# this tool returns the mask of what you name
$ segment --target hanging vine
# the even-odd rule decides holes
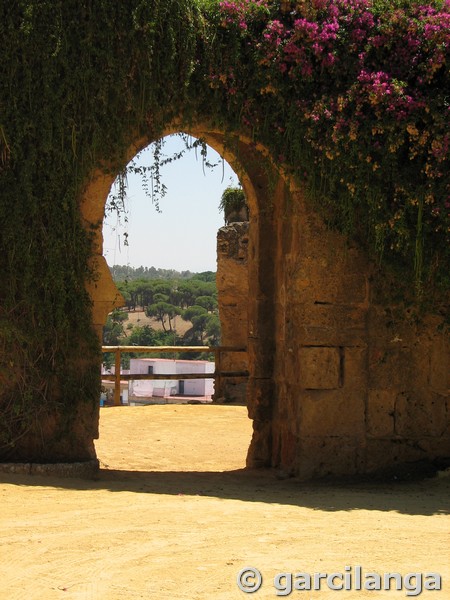
[[[0,23],[2,76],[0,86],[0,390],[0,452],[7,457],[31,431],[38,441],[40,414],[71,424],[80,401],[97,404],[99,347],[91,325],[90,303],[84,284],[96,275],[88,270],[92,239],[81,222],[78,202],[84,184],[92,170],[107,167],[116,174],[124,169],[126,150],[139,135],[157,140],[176,118],[188,127],[196,118],[228,133],[242,132],[266,146],[273,159],[308,189],[311,197],[330,224],[366,242],[370,251],[399,272],[432,305],[450,290],[449,74],[450,0],[411,1],[401,0],[307,0],[292,2],[261,0],[124,0],[19,0],[0,4]],[[157,163],[141,171],[147,190],[157,207],[165,190],[159,172],[162,146],[157,146]],[[124,179],[120,182],[116,208],[124,209]]]
[[[181,159],[187,152],[200,150],[203,171],[205,174],[205,168],[212,169],[216,167],[218,163],[211,163],[208,159],[208,146],[204,140],[194,138],[183,132],[176,134],[184,143],[184,149],[171,155],[164,155],[163,150],[167,138],[160,138],[149,145],[151,160],[149,164],[142,164],[143,151],[139,152],[118,175],[113,186],[114,191],[108,197],[106,208],[108,212],[115,212],[119,215],[127,213],[125,208],[128,184],[127,175],[132,174],[140,176],[142,191],[154,206],[157,212],[161,212],[160,203],[167,193],[167,187],[164,182],[161,171],[164,166]]]

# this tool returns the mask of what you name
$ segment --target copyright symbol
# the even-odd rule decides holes
[[[259,570],[253,567],[245,567],[240,570],[237,576],[237,584],[240,590],[246,593],[253,593],[257,591],[261,588],[262,582],[262,576]]]

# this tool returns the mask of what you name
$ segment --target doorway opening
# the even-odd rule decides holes
[[[134,157],[113,184],[107,200],[103,228],[103,253],[115,284],[123,298],[123,306],[114,308],[107,318],[102,341],[104,346],[239,346],[246,349],[248,280],[247,257],[249,224],[244,192],[237,176],[228,163],[211,147],[192,137],[173,135],[145,148]],[[229,407],[217,408],[221,420],[226,412],[237,432],[236,419],[245,420],[246,433],[245,450],[250,443],[251,428],[246,409],[246,379],[220,380],[220,389],[214,389],[213,379],[133,380],[121,383],[121,404],[133,407],[153,407],[153,414],[161,417],[161,405],[228,403]],[[125,374],[146,374],[159,375],[176,372],[212,373],[215,354],[181,352],[153,354],[122,352],[121,372]],[[230,372],[248,371],[246,351],[236,358],[231,351],[224,356],[222,368]],[[198,439],[214,440],[195,429],[202,426],[202,418],[199,414],[190,428],[191,441],[186,441],[188,446],[198,445]],[[114,404],[112,394],[113,383],[102,380],[102,409]],[[230,458],[229,468],[245,465],[245,453],[239,445],[239,460],[218,448],[218,454]],[[105,353],[102,374],[115,372],[114,358]],[[239,247],[236,256],[232,256],[229,233]],[[242,196],[245,211],[236,210],[236,198]],[[235,195],[232,215],[226,201],[230,194]],[[229,280],[230,260],[235,262],[234,280]],[[239,269],[240,289],[236,289],[236,269]],[[212,463],[209,450],[206,463]],[[155,153],[159,162],[155,167]]]
[[[248,245],[248,310],[247,347],[249,371],[247,399],[248,415],[252,421],[253,433],[245,464],[251,468],[271,465],[273,447],[275,440],[273,428],[277,426],[276,416],[281,408],[277,406],[275,381],[276,343],[278,312],[283,310],[283,300],[281,295],[285,286],[276,284],[282,274],[279,270],[283,263],[279,259],[280,213],[289,194],[284,177],[273,163],[266,148],[256,144],[251,138],[236,134],[227,134],[207,124],[199,122],[191,125],[187,130],[191,135],[205,140],[207,144],[222,155],[238,175],[249,207],[250,220]],[[102,169],[94,170],[89,176],[81,199],[80,210],[86,226],[94,236],[90,265],[97,278],[86,283],[92,302],[92,323],[101,341],[107,317],[113,309],[122,307],[125,303],[112,278],[111,273],[103,254],[102,224],[108,195],[117,173],[141,150],[156,138],[149,136],[136,138],[130,145],[122,164],[108,170]],[[184,129],[177,124],[164,130],[167,135]]]

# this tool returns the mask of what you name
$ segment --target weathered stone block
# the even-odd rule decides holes
[[[448,394],[450,389],[450,341],[442,335],[437,339],[433,340],[433,342],[430,353],[429,376],[429,381],[430,385],[434,390]]]
[[[246,381],[239,380],[232,378],[227,379],[222,388],[222,395],[214,395],[213,402],[219,404],[223,404],[246,405],[247,389],[247,385]]]
[[[299,429],[301,437],[354,436],[363,436],[365,432],[365,399],[363,393],[353,392],[348,393],[343,390],[322,390],[320,391],[309,391],[301,393],[300,400],[300,425]]]
[[[223,371],[246,371],[248,368],[248,357],[246,352],[223,352],[221,359],[221,366]]]
[[[339,475],[349,475],[358,473],[363,471],[364,441],[362,438],[350,437],[332,437],[316,438],[302,437],[300,440],[300,448],[297,468],[300,479],[307,479],[324,477],[328,475],[338,476]]]
[[[249,337],[247,346],[249,361],[249,365],[251,365],[251,372],[254,377],[264,379],[271,375],[273,371],[275,352],[274,342],[269,338],[266,343],[264,339]]]
[[[420,447],[425,451],[428,459],[440,458],[444,464],[448,464],[448,460],[450,459],[450,434],[448,431],[444,436],[431,438],[432,437],[424,438],[419,440]]]
[[[367,310],[363,307],[352,307],[322,304],[292,302],[286,306],[286,341],[293,347],[297,344],[323,346],[327,345],[334,346],[358,346],[365,347],[367,343],[367,335],[366,320]]]
[[[365,282],[369,272],[366,254],[355,247],[349,248],[342,236],[325,228],[318,216],[304,213],[298,217],[294,217],[295,229],[301,232],[299,238],[294,237],[290,246],[290,251],[292,255],[289,265],[290,273],[295,293],[301,292],[311,293],[315,300],[348,304],[358,303],[367,301],[368,287]],[[303,286],[304,281],[308,281],[309,285]],[[301,199],[296,206],[302,204]]]
[[[397,395],[395,410],[395,431],[397,435],[416,438],[430,436],[439,436],[443,435],[447,428],[449,418],[445,400],[443,396],[425,391],[421,393],[413,392],[405,392]]]
[[[417,461],[428,458],[426,450],[419,441],[413,441],[405,439],[393,438],[384,440],[367,439],[366,448],[366,460],[365,471],[370,472],[404,463]]]
[[[341,349],[343,366],[342,370],[343,382],[343,386],[345,389],[362,390],[366,390],[368,381],[368,368],[367,364],[368,354],[367,348],[363,347],[346,347]]]
[[[272,429],[272,424],[269,419],[263,420],[255,419],[253,425],[253,433],[249,449],[247,454],[246,465],[249,468],[258,468],[270,466],[272,461],[271,433]]]
[[[296,386],[298,390],[300,387],[300,373],[298,365],[298,349],[289,347],[286,351],[284,357],[284,362],[280,365],[281,361],[277,361],[277,364],[279,372],[278,377],[283,377],[291,385]]]
[[[249,222],[232,224],[219,230],[217,236],[217,260],[218,266],[216,279],[218,291],[218,298],[222,335],[222,345],[229,346],[246,347],[248,342],[249,281],[247,260],[249,237]],[[217,402],[221,401],[239,403],[246,403],[246,380],[223,378],[214,397]],[[247,371],[249,367],[249,358],[247,353],[224,353],[222,357],[222,370],[230,372]]]
[[[414,360],[412,360],[411,351],[408,347],[399,346],[399,342],[391,342],[384,344],[377,340],[377,344],[371,347],[369,353],[369,387],[375,389],[382,389],[397,388],[397,390],[407,389],[416,378],[413,369]]]
[[[95,278],[86,283],[86,290],[95,300],[92,304],[92,323],[102,329],[108,315],[114,308],[122,306],[125,304],[124,298],[117,288],[113,280],[106,261],[103,256],[96,256],[91,259],[91,266],[96,274]],[[103,338],[100,331],[99,339]]]
[[[273,418],[279,421],[286,421],[292,423],[297,429],[299,421],[299,415],[301,410],[300,401],[302,391],[299,387],[294,385],[290,382],[288,383],[284,380],[277,380],[275,386],[276,392],[276,396],[273,408]]]
[[[323,265],[319,265],[313,261],[311,264],[305,263],[304,268],[299,271],[297,279],[292,282],[292,291],[297,294],[301,295],[302,299],[320,303],[347,305],[359,305],[367,302],[368,290],[368,284],[365,276],[359,273],[346,273],[340,270],[334,274],[329,261],[323,261]]]
[[[368,394],[367,413],[367,431],[368,435],[378,438],[386,437],[390,437],[394,435],[394,418],[395,402],[397,394],[397,390],[369,390]]]
[[[280,468],[287,473],[294,473],[295,469],[294,466],[296,462],[299,448],[298,441],[298,436],[292,423],[284,421],[280,421],[274,420],[272,430],[272,453],[271,466]]]
[[[274,382],[270,379],[259,379],[251,377],[248,382],[248,389],[247,393],[248,397],[248,408],[249,418],[254,420],[265,421],[272,417],[272,410],[274,402]]]
[[[335,389],[339,388],[341,384],[340,371],[340,353],[338,348],[328,347],[304,347],[299,349],[299,358],[300,378],[301,386],[306,389]]]

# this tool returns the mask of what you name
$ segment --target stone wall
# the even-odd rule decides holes
[[[362,250],[337,233],[328,230],[298,191],[292,193],[293,202],[286,202],[287,194],[277,194],[273,216],[275,225],[276,249],[274,317],[275,321],[275,358],[271,409],[259,420],[257,407],[254,411],[255,434],[248,461],[250,465],[260,465],[266,455],[266,463],[305,479],[330,475],[367,473],[425,460],[450,458],[449,339],[441,327],[443,319],[429,315],[418,319],[413,310],[404,308],[384,295],[385,284]],[[272,424],[267,435],[268,419]],[[249,397],[250,408],[255,400]]]
[[[407,464],[438,460],[441,465],[450,457],[449,378],[450,353],[448,332],[442,327],[443,318],[435,315],[417,317],[414,311],[394,302],[378,269],[370,262],[362,249],[337,232],[329,230],[299,190],[274,168],[263,148],[256,147],[251,140],[241,139],[235,154],[228,154],[220,132],[199,128],[193,134],[204,139],[225,157],[240,176],[250,211],[250,224],[234,224],[220,231],[218,247],[218,285],[224,344],[247,346],[247,354],[225,356],[223,368],[229,370],[249,368],[246,398],[249,416],[253,421],[253,435],[247,458],[248,467],[269,466],[304,479],[335,475],[366,474]],[[100,328],[102,318],[121,300],[108,275],[99,268],[99,278],[90,289],[93,305],[93,323]],[[97,224],[111,181],[98,176],[88,184],[82,205],[87,223]],[[216,399],[242,401],[238,382],[230,382],[219,390]],[[97,423],[83,423],[80,418],[80,425],[90,436]],[[143,141],[130,150],[130,156],[145,145]]]
[[[329,476],[365,474],[381,471],[415,470],[426,462],[445,466],[450,458],[450,411],[449,388],[450,358],[449,337],[442,325],[443,319],[435,315],[419,315],[413,305],[408,308],[395,301],[382,271],[370,262],[363,250],[340,234],[329,230],[299,190],[289,191],[281,179],[266,210],[253,218],[254,224],[234,223],[219,230],[217,238],[218,265],[217,280],[223,345],[246,345],[250,351],[247,356],[228,355],[224,366],[229,370],[249,368],[250,378],[247,386],[234,382],[222,382],[216,401],[244,401],[246,392],[250,417],[254,420],[254,433],[247,461],[249,466],[271,466],[304,479]],[[261,338],[253,322],[255,313],[263,312],[262,328],[273,329],[273,361],[268,353],[254,350]],[[271,282],[272,297],[255,291],[262,280]],[[257,243],[273,248],[255,262]],[[263,239],[254,240],[255,229],[266,227]],[[270,336],[265,332],[265,346],[270,344]]]
[[[249,222],[234,222],[218,230],[217,236],[217,274],[216,278],[218,291],[219,315],[221,323],[221,346],[228,346],[247,347],[248,337],[248,297],[249,293],[248,274],[248,262]],[[247,381],[241,378],[229,378],[219,381],[219,389],[215,390],[214,402],[220,402],[240,404],[246,404]],[[221,367],[227,372],[248,371],[248,352],[242,353],[229,352],[224,354]]]

